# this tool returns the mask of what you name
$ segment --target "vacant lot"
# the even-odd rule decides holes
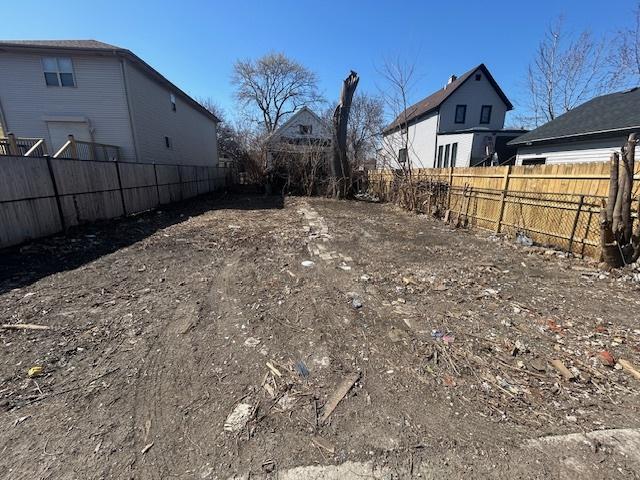
[[[604,350],[640,366],[640,293],[634,284],[603,275],[584,262],[539,252],[474,232],[454,231],[439,221],[403,213],[386,205],[296,198],[235,197],[200,200],[119,222],[90,227],[0,254],[0,323],[45,325],[49,330],[0,330],[0,478],[44,479],[289,478],[479,478],[637,478],[639,469],[640,381],[618,367],[604,365],[598,354]],[[225,420],[239,404],[246,412],[234,431],[224,430]],[[625,430],[534,441],[543,437],[612,429]],[[334,394],[345,378],[355,382],[344,396]],[[567,380],[550,363],[560,359],[569,370]],[[44,374],[28,379],[29,368],[44,365]]]

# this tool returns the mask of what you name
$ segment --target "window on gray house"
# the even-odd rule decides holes
[[[456,166],[457,154],[458,143],[456,142],[451,145],[451,152],[450,165],[452,168]]]
[[[464,124],[466,119],[466,115],[467,105],[458,105],[456,106],[455,117],[455,123],[458,124]]]
[[[172,111],[176,112],[176,98],[174,94],[170,94],[170,99]]]
[[[477,73],[475,76],[475,80],[478,81],[480,81],[482,77],[481,78],[481,74]]]
[[[164,138],[165,142],[165,146],[167,149],[171,149],[172,147],[172,142],[170,137],[166,136]]]
[[[490,105],[484,105],[481,107],[480,124],[489,124],[490,122],[492,110],[492,106]]]
[[[406,163],[407,159],[407,148],[400,148],[398,152],[398,162],[401,163]]]
[[[75,87],[76,85],[73,69],[73,64],[71,58],[67,57],[44,57],[42,60],[43,69],[46,85],[49,86]]]
[[[449,167],[450,149],[450,144],[447,144],[445,147],[444,160],[444,165],[443,163],[444,168],[448,168]]]
[[[442,167],[443,153],[443,147],[441,144],[438,148],[438,154],[437,159],[436,168],[440,168]]]
[[[522,160],[522,165],[542,165],[546,163],[546,158],[542,157],[534,157],[530,158],[526,158]]]
[[[312,125],[299,125],[299,133],[302,135],[308,135],[312,134]]]

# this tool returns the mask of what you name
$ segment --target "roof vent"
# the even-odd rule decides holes
[[[447,83],[444,88],[446,88],[445,89],[457,79],[457,76],[455,75],[451,75],[448,79]]]

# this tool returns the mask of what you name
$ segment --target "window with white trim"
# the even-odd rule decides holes
[[[44,57],[42,60],[43,69],[46,86],[67,87],[75,87],[76,84],[72,61],[70,57]]]

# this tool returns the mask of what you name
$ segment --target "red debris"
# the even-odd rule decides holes
[[[616,361],[612,354],[608,351],[604,350],[598,353],[598,357],[605,366],[613,367],[615,365]]]

